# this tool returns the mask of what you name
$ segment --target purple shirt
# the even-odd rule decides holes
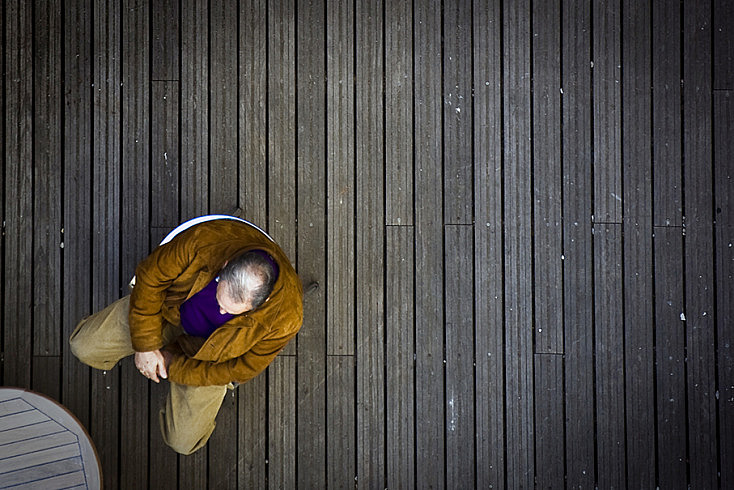
[[[218,281],[214,279],[200,291],[184,302],[180,307],[180,312],[181,324],[183,328],[188,335],[206,338],[218,328],[235,316],[229,313],[221,314],[219,305],[216,299],[216,293]]]

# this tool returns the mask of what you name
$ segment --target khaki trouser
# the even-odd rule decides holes
[[[204,446],[215,428],[215,419],[226,393],[227,386],[189,386],[170,382],[170,389],[164,406],[160,411],[159,417],[161,430],[164,441],[177,452],[183,454],[190,454]],[[69,339],[72,352],[82,362],[99,370],[109,370],[115,366],[119,360],[134,353],[130,337],[128,321],[129,295],[113,303],[101,311],[81,320]],[[164,345],[182,333],[182,328],[167,324],[163,331]]]

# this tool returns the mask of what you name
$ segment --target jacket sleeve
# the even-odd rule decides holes
[[[190,358],[184,355],[175,355],[168,369],[169,380],[176,383],[195,386],[224,385],[231,382],[245,383],[261,373],[273,360],[277,355],[298,332],[295,331],[283,336],[278,332],[259,341],[247,352],[241,356],[224,362],[218,363]]]
[[[163,323],[162,308],[166,295],[166,290],[171,284],[192,262],[195,254],[190,240],[184,239],[183,234],[163,246],[158,247],[136,267],[136,283],[131,294],[129,317],[129,323],[133,348],[138,352],[146,352],[160,349],[163,345],[162,333]]]

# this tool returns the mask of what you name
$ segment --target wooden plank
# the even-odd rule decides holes
[[[593,86],[593,156],[594,196],[593,221],[598,222],[622,223],[621,118],[622,113],[621,96],[621,43],[620,0],[606,0],[594,4],[593,10],[592,58]]]
[[[327,355],[353,355],[355,350],[354,344],[355,332],[355,280],[354,267],[346,265],[355,263],[355,145],[354,52],[354,12],[353,3],[331,0],[327,2],[327,135],[327,197],[327,264],[339,264],[327,269]]]
[[[210,152],[209,170],[210,186],[209,201],[210,211],[214,213],[229,213],[238,206],[238,136],[237,132],[238,108],[237,92],[232,86],[238,75],[238,16],[232,14],[238,11],[236,0],[227,0],[210,4],[209,10],[210,26],[209,34],[210,38],[209,97],[211,116],[209,130]]]
[[[472,313],[474,301],[473,286],[472,282],[467,280],[473,268],[473,227],[469,225],[452,225],[446,227],[445,267],[446,273],[445,295],[446,313],[446,377],[445,424],[447,481],[463,488],[473,488],[476,484],[474,457],[475,414],[474,383],[474,319]]]
[[[623,188],[624,242],[623,246],[624,280],[624,315],[625,337],[626,392],[627,469],[629,484],[638,487],[654,487],[656,483],[655,466],[655,433],[649,429],[655,424],[655,414],[653,298],[652,228],[651,123],[650,105],[651,57],[651,22],[649,2],[625,1],[623,5],[622,36],[622,92],[623,114],[622,122],[623,160]]]
[[[592,84],[590,70],[591,14],[588,2],[562,2],[562,97],[563,131],[562,136],[563,158],[563,206],[564,322],[565,368],[566,458],[567,484],[573,488],[594,486],[594,440],[588,436],[594,432],[594,405],[588,401],[593,400],[593,301],[591,216],[593,207],[591,196],[593,191],[591,146],[592,110],[591,96]]]
[[[715,224],[722,226],[734,226],[734,144],[731,137],[734,132],[734,91],[716,91],[714,95],[714,143],[715,147],[714,166],[714,187]]]
[[[297,193],[298,227],[297,240],[298,272],[304,283],[324,281],[326,269],[326,227],[325,223],[326,163],[326,59],[325,1],[296,1],[297,25],[296,90],[298,94],[296,111],[298,132],[297,145]],[[326,316],[324,296],[318,289],[304,304],[304,326],[298,335],[297,391],[297,440],[309,442],[310,451],[298,452],[296,462],[298,486],[321,488],[326,486],[326,437],[322,429],[326,423]]]
[[[734,317],[734,226],[718,226],[716,230],[717,300],[717,312],[718,380],[719,393],[717,393],[719,420],[719,456],[721,476],[721,488],[727,488],[734,485],[734,469],[731,464],[726,463],[734,460],[734,442],[728,435],[734,433],[734,340],[731,327],[730,319]]]
[[[34,266],[33,271],[33,354],[37,356],[60,355],[62,339],[59,324],[60,314],[61,240],[61,195],[62,191],[61,158],[61,67],[58,62],[61,54],[61,4],[57,1],[37,3],[35,24],[34,85],[34,93],[42,96],[34,97],[33,130],[33,173],[34,177],[33,208],[33,232],[28,238],[32,237]]]
[[[129,288],[124,284],[134,275],[135,267],[150,251],[150,156],[150,116],[149,47],[150,13],[146,5],[139,1],[127,0],[122,9],[122,22],[125,27],[122,43],[122,114],[123,118],[121,148],[125,163],[122,167],[122,237],[120,242],[122,262],[121,268],[122,294],[127,294]],[[120,363],[120,434],[125,434],[120,440],[120,464],[124,471],[119,472],[121,488],[131,488],[156,476],[171,474],[165,470],[157,470],[165,461],[160,451],[149,452],[149,435],[152,441],[160,438],[157,422],[157,410],[149,403],[148,380],[135,369],[133,359],[127,359]],[[155,414],[156,425],[152,426],[145,422],[152,407]],[[149,475],[149,466],[156,469]]]
[[[0,62],[3,67],[3,74],[0,78],[0,106],[3,107],[2,122],[0,125],[0,171],[5,179],[6,142],[5,121],[5,99],[6,93],[5,74],[6,76],[5,65],[6,56],[5,49],[5,42],[0,43]],[[5,316],[4,312],[5,306],[5,236],[5,221],[3,218],[0,230],[0,271],[0,313],[0,317],[4,320]],[[5,218],[5,197],[0,198],[0,214]],[[5,30],[5,22],[4,9],[0,9],[0,24]],[[3,320],[0,324],[0,338],[4,339],[5,333],[5,324]],[[4,363],[0,363],[0,384],[4,379]],[[4,182],[0,187],[4,194]]]
[[[181,200],[181,221],[207,214],[209,208],[209,117],[209,45],[208,0],[181,0],[181,154],[181,173],[180,194],[187,197]]]
[[[415,388],[415,349],[414,272],[414,227],[402,226],[388,226],[386,230],[386,270],[391,272],[386,276],[386,381],[387,385],[386,398],[386,425],[387,429],[386,448],[386,487],[391,488],[415,488],[415,420],[414,416],[415,404],[414,392]]]
[[[534,256],[535,298],[535,352],[563,353],[563,324],[562,309],[557,307],[562,303],[562,247],[561,186],[562,182],[561,149],[561,106],[559,86],[561,82],[560,63],[560,1],[541,2],[534,8],[533,17],[533,121],[533,196],[534,232],[536,242],[544,245],[535,248]]]
[[[505,452],[496,449],[504,447],[504,381],[497,373],[504,373],[504,356],[503,329],[487,327],[502,325],[504,307],[503,298],[502,199],[502,156],[501,43],[501,14],[498,2],[482,1],[476,3],[473,16],[474,48],[474,140],[475,236],[474,240],[475,260],[475,288],[476,397],[476,438],[477,488],[501,488],[505,486]]]
[[[471,224],[473,220],[472,191],[472,141],[470,136],[472,123],[471,80],[471,0],[460,0],[444,5],[442,18],[443,50],[442,62],[443,76],[443,98],[444,178],[444,218],[446,223],[459,224]]]
[[[178,455],[178,484],[179,488],[206,488],[207,484],[207,463],[208,455],[206,449],[202,449],[188,456]]]
[[[416,295],[415,313],[416,323],[416,338],[421,340],[416,344],[415,417],[420,423],[420,430],[416,430],[416,467],[421,469],[416,473],[416,486],[420,488],[439,488],[445,484],[445,445],[444,434],[443,297],[443,185],[440,165],[442,150],[441,119],[442,115],[441,92],[441,8],[432,2],[414,3],[414,58],[415,80],[414,94],[415,124],[414,144],[415,152],[415,289],[422,292]]]
[[[270,394],[268,400],[268,432],[269,436],[268,453],[268,484],[271,489],[296,488],[296,461],[298,452],[296,446],[296,426],[297,414],[294,408],[296,404],[296,390],[295,386],[296,372],[296,358],[292,356],[280,355],[275,358],[268,370]]]
[[[734,200],[734,142],[731,137],[734,130],[734,97],[731,91],[714,92],[714,175],[715,188],[714,193],[716,214],[715,229],[716,299],[716,316],[718,359],[718,383],[719,439],[720,443],[719,454],[721,477],[721,488],[734,487],[734,467],[723,462],[734,461],[734,440],[727,435],[734,433],[734,337],[729,319],[734,318]]]
[[[386,173],[389,177],[385,183],[386,204],[385,223],[389,225],[413,225],[413,183],[414,179],[413,156],[413,29],[413,5],[409,2],[385,2],[385,54],[385,159]]]
[[[683,92],[683,153],[684,163],[686,235],[684,241],[685,307],[687,334],[687,377],[690,485],[697,488],[712,488],[718,485],[718,454],[716,402],[716,352],[714,322],[714,281],[712,208],[713,171],[712,110],[712,57],[711,4],[694,5],[683,4],[683,72],[686,76]]]
[[[238,75],[238,2],[226,1],[209,6],[210,24],[210,104],[211,110],[210,133],[210,211],[227,213],[238,207],[238,145],[237,122],[239,115],[237,92],[231,88]],[[237,450],[237,398],[235,394],[228,392],[217,415],[217,425],[225,430],[215,431],[208,446],[208,485],[212,488],[237,488],[236,466],[229,460]]]
[[[268,181],[267,140],[267,77],[268,73],[267,60],[267,2],[263,0],[247,0],[240,3],[239,62],[239,136],[240,140],[239,203],[247,220],[267,227]]]
[[[154,81],[171,81],[180,79],[179,56],[180,51],[179,24],[180,15],[179,10],[179,0],[152,0],[148,5],[141,3],[138,8],[145,10],[149,9],[153,14],[150,19],[151,24],[150,29],[151,36],[150,53],[150,78]]]
[[[682,226],[682,179],[681,142],[681,79],[680,10],[661,0],[657,0],[653,3],[652,16],[653,25],[652,78],[653,88],[652,115],[654,126],[652,138],[654,142],[653,153],[653,209],[654,213],[653,222],[655,226]]]
[[[385,363],[384,338],[384,218],[384,162],[383,57],[383,33],[382,2],[357,3],[355,12],[356,24],[356,84],[355,91],[357,120],[356,125],[356,199],[358,203],[356,217],[356,353],[358,361],[356,368],[357,409],[357,471],[359,488],[366,488],[385,479],[384,367]]]
[[[530,56],[530,1],[504,5],[503,51],[504,81],[503,107],[511,111],[512,116],[504,118],[504,143],[503,204],[504,230],[505,358],[506,416],[507,486],[513,488],[533,486],[534,477],[533,389],[532,250],[532,211],[527,204],[532,198],[532,152],[530,144],[531,124]]]
[[[62,379],[61,360],[61,356],[34,356],[32,362],[32,389],[36,392],[46,395],[56,400],[61,400],[61,383]]]
[[[160,426],[160,410],[164,407],[170,388],[169,382],[164,382],[157,384],[139,376],[146,382],[142,392],[151,394],[148,413],[141,414],[141,418],[137,419],[137,423],[149,430],[150,436],[147,450],[149,454],[150,464],[148,488],[173,489],[177,488],[179,467],[177,454],[163,442]],[[127,365],[128,371],[136,372],[133,365]],[[147,473],[136,471],[139,479]],[[198,451],[206,455],[206,448]],[[183,462],[181,472],[184,466],[188,466],[187,462]],[[126,478],[132,480],[134,474]]]
[[[296,259],[297,216],[296,211],[296,115],[295,6],[294,0],[285,0],[281,2],[268,2],[268,113],[268,188],[276,190],[268,195],[268,232],[273,237],[294,264]],[[295,355],[295,342],[291,342],[284,350],[283,354]]]
[[[683,273],[683,247],[682,228],[672,227],[656,227],[654,241],[655,273],[655,311],[657,423],[656,432],[660,487],[671,488],[682,485],[686,480],[686,420],[685,369],[685,325],[682,314],[684,310],[684,294],[682,281]]]
[[[355,428],[357,427],[355,419],[355,356],[337,356],[327,355],[327,420],[331,421],[327,424],[327,460],[328,464],[326,469],[328,488],[347,488],[354,487],[357,476],[356,457],[357,449]]]
[[[149,199],[151,212],[150,219],[151,226],[173,229],[180,223],[179,212],[179,174],[180,170],[179,143],[179,95],[178,82],[164,81],[153,81],[151,85],[151,107],[150,112],[151,136],[150,171],[151,187]],[[151,243],[152,250],[158,243]]]
[[[120,266],[120,198],[121,158],[120,145],[121,123],[120,116],[121,69],[119,53],[120,49],[121,5],[96,0],[93,6],[93,34],[94,38],[92,71],[94,84],[92,134],[93,139],[92,214],[93,235],[92,240],[92,311],[98,311],[119,298],[121,281]],[[101,460],[105,488],[114,489],[118,487],[119,469],[119,449],[120,433],[118,424],[109,424],[109,420],[117,420],[120,415],[120,402],[119,369],[110,372],[93,370],[91,399],[93,400],[90,424],[91,433]]]
[[[716,90],[734,90],[734,4],[725,0],[713,0],[713,13],[712,17],[713,23],[713,61],[714,65],[713,82],[713,88]]]
[[[31,345],[33,320],[30,300],[33,293],[32,274],[28,274],[28,266],[33,263],[32,227],[33,223],[33,172],[31,163],[33,156],[33,21],[32,14],[33,4],[29,2],[10,2],[5,7],[5,14],[9,22],[6,27],[5,90],[5,165],[4,188],[5,203],[4,228],[5,253],[4,268],[4,306],[3,329],[4,337],[3,350],[11,354],[15,362],[4,362],[3,385],[29,388],[31,383],[31,373],[23,359],[30,359],[33,351]]]
[[[538,488],[564,488],[564,440],[563,433],[564,429],[563,410],[563,359],[560,354],[534,354],[535,364],[535,433],[544,435],[536,440],[536,475]]]
[[[238,441],[238,429],[237,416],[238,412],[237,401],[237,394],[228,389],[216,418],[217,427],[211,437],[207,446],[208,452],[208,488],[236,489],[238,481],[236,460],[233,456],[237,455]]]
[[[600,488],[624,488],[626,484],[625,476],[626,460],[625,420],[624,337],[623,310],[619,306],[623,301],[622,240],[622,224],[597,224],[594,228],[594,329],[596,425],[597,482]]]
[[[62,321],[63,325],[62,394],[61,401],[81,422],[85,427],[89,428],[89,368],[78,361],[71,353],[67,341],[79,320],[91,312],[91,242],[92,150],[90,138],[92,125],[91,68],[91,0],[75,0],[64,2],[64,86],[64,118],[63,173],[64,183],[63,203],[64,217],[62,261],[65,272],[62,277]],[[74,188],[77,192],[68,192]]]
[[[240,488],[267,488],[268,440],[268,414],[267,410],[268,396],[268,375],[262,374],[239,386],[236,391],[239,398],[238,411],[238,475]]]
[[[239,203],[246,219],[267,227],[268,195],[267,126],[267,22],[267,3],[263,0],[248,0],[240,3],[239,19],[239,89],[240,97],[239,110],[240,164]],[[238,483],[240,488],[266,488],[267,482],[268,446],[267,405],[268,375],[261,375],[238,388],[237,394],[239,398],[238,413],[239,428],[238,445]]]

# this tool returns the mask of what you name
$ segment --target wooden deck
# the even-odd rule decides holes
[[[547,0],[402,1],[274,0],[5,1],[0,9],[2,193],[1,384],[30,388],[61,400],[88,428],[101,457],[105,488],[478,488],[734,488],[734,3],[727,1]],[[197,215],[239,209],[277,239],[305,281],[318,280],[322,287],[305,303],[305,324],[296,341],[259,377],[227,396],[209,446],[191,457],[179,457],[162,444],[156,417],[166,388],[149,383],[127,362],[109,372],[90,371],[71,356],[66,339],[80,318],[121,296],[137,262],[177,223]]]

